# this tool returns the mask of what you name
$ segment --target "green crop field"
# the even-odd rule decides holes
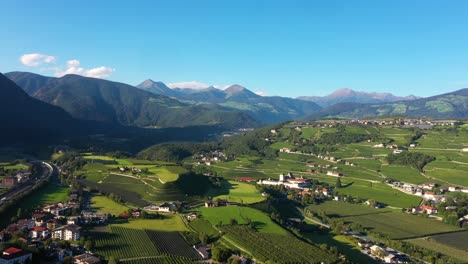
[[[228,225],[221,228],[227,234],[222,238],[231,244],[240,245],[248,253],[252,254],[254,258],[262,262],[270,261],[274,263],[317,263],[322,262],[331,263],[335,261],[335,257],[313,245],[300,240],[288,233],[282,234],[277,234],[257,232],[246,226],[234,226]]]
[[[170,232],[175,233],[188,230],[183,221],[178,215],[166,214],[163,219],[152,220],[148,219],[140,219],[124,221],[118,221],[106,227],[98,227],[93,230],[92,234],[96,241],[96,252],[107,257],[112,256],[118,259],[143,258],[146,257],[159,256],[163,254],[168,254],[156,242],[152,232]],[[188,245],[180,244],[175,248],[182,248],[186,249]]]
[[[230,224],[231,219],[236,219],[239,224],[245,224],[247,218],[251,220],[255,227],[259,232],[266,233],[284,234],[287,232],[278,225],[272,221],[268,215],[258,210],[252,208],[240,206],[228,206],[224,207],[220,207],[210,208],[203,207],[199,209],[202,215],[202,219],[208,220],[212,225],[223,225]]]
[[[212,238],[217,237],[220,235],[218,231],[217,230],[213,228],[213,226],[208,220],[202,219],[195,219],[189,223],[190,227],[196,231],[198,233],[203,233],[207,235]]]
[[[452,257],[457,259],[461,263],[468,263],[468,252],[465,245],[468,245],[468,235],[464,232],[458,232],[446,234],[427,237],[405,240],[415,245],[429,249]],[[444,236],[444,240],[440,241],[440,236]],[[459,247],[464,245],[465,249]]]
[[[392,206],[402,208],[406,208],[416,206],[421,202],[421,198],[417,196],[406,194],[398,190],[394,189],[387,185],[383,183],[379,182],[372,182],[363,181],[355,179],[348,179],[344,176],[341,180],[343,186],[347,186],[334,191],[342,195],[349,195],[356,198],[358,197],[362,199],[373,199],[379,202]],[[318,180],[324,181],[328,178],[330,184],[335,184],[337,178],[324,176]]]
[[[317,245],[321,244],[325,244],[330,247],[334,246],[338,248],[339,252],[346,255],[348,259],[354,263],[379,263],[361,252],[359,247],[347,237],[343,235],[326,234],[322,234],[324,235],[313,233],[305,232],[300,234],[312,243]]]
[[[387,177],[393,179],[400,181],[416,184],[419,184],[430,181],[434,181],[426,177],[422,176],[420,172],[416,169],[408,166],[396,165],[385,165],[381,167],[381,173]]]
[[[1,167],[2,167],[6,170],[27,170],[29,167],[26,165],[19,163],[14,165],[10,165],[0,166]]]
[[[468,186],[468,163],[462,164],[454,162],[446,161],[441,161],[435,160],[437,161],[432,162],[425,166],[425,170],[427,175],[435,178],[444,183],[454,184],[457,185]]]
[[[249,184],[241,182],[231,181],[223,181],[220,188],[213,188],[208,192],[207,196],[211,197],[214,199],[227,199],[228,201],[249,204],[263,201],[265,198],[259,192],[253,184]]]
[[[91,201],[92,203],[92,209],[98,212],[108,213],[112,215],[116,215],[116,216],[123,212],[127,212],[127,211],[129,207],[126,206],[119,203],[115,202],[107,197],[105,196],[93,196]]]
[[[192,260],[187,258],[175,256],[171,256],[161,255],[160,256],[150,257],[121,260],[120,259],[119,263],[128,264],[184,264],[199,263],[198,261]]]
[[[358,223],[365,227],[377,232],[385,234],[393,239],[399,239],[424,236],[446,232],[460,231],[460,229],[453,226],[447,225],[435,220],[400,212],[401,211],[386,209],[377,209],[362,205],[351,204],[343,202],[326,202],[319,205],[311,205],[306,208],[312,211],[324,211],[327,215],[342,218],[347,222],[353,222]]]
[[[2,213],[2,217],[0,217],[0,225],[4,225],[8,223],[11,217],[15,216],[17,212],[17,208],[21,208],[23,212],[30,211],[40,206],[51,203],[68,200],[68,188],[61,187],[51,183],[48,183],[47,185],[35,191],[30,195],[26,197],[22,200],[14,207]]]

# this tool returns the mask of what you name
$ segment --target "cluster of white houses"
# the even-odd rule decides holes
[[[172,208],[173,208],[176,206],[175,203],[171,203],[165,202],[164,203],[157,205],[151,205],[144,207],[145,212],[146,211],[153,212],[171,212]]]
[[[279,176],[279,181],[270,179],[264,180],[260,180],[256,183],[262,185],[272,185],[276,186],[283,185],[288,188],[297,189],[301,189],[306,188],[311,186],[311,181],[310,179],[306,179],[302,177],[298,178],[294,177],[292,173],[288,173],[287,175],[281,174]]]

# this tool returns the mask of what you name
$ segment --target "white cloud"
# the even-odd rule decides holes
[[[77,67],[81,64],[80,63],[78,60],[74,59],[75,60],[71,60],[67,61],[67,68],[76,67]]]
[[[22,64],[27,66],[32,67],[38,66],[45,63],[48,64],[55,62],[56,58],[54,56],[46,55],[38,53],[32,53],[30,54],[25,54],[20,57],[20,60]]]
[[[67,61],[66,65],[66,69],[61,69],[59,68],[55,70],[55,76],[60,77],[61,77],[68,74],[75,74],[84,76],[88,77],[99,78],[106,78],[110,76],[115,70],[115,69],[108,67],[103,66],[95,68],[88,69],[81,67],[80,66],[81,62],[75,59]]]
[[[168,87],[173,88],[182,88],[199,89],[204,89],[210,87],[210,85],[203,83],[195,81],[190,81],[188,82],[181,82],[171,83],[167,84]]]
[[[115,70],[115,69],[108,67],[103,66],[89,69],[80,66],[81,64],[79,60],[74,59],[66,61],[65,67],[46,67],[39,69],[42,71],[55,71],[55,76],[59,77],[63,76],[67,74],[75,74],[84,76],[88,77],[99,78],[106,78],[110,76]],[[55,63],[57,57],[38,53],[32,53],[30,54],[25,54],[20,57],[21,63],[27,66],[33,67],[45,64]]]
[[[255,94],[262,96],[267,96],[267,93],[266,93],[262,91],[256,91]]]

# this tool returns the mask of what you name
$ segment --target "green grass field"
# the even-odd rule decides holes
[[[425,237],[423,238],[419,238],[406,240],[406,241],[418,246],[450,256],[457,259],[461,263],[468,263],[468,251],[466,250],[460,249],[453,246],[442,243],[438,241],[432,237]],[[453,241],[466,245],[468,244],[467,237],[465,234],[465,239],[461,241]]]
[[[385,165],[381,167],[381,173],[387,177],[393,179],[409,183],[418,184],[424,183],[430,181],[432,181],[431,180],[421,175],[421,173],[416,169],[408,166],[396,165]]]
[[[266,199],[258,191],[255,186],[256,185],[251,184],[233,181],[223,181],[220,188],[213,188],[208,192],[207,196],[211,197],[214,199],[227,199],[228,201],[248,204],[260,202]]]
[[[195,219],[189,223],[190,227],[194,229],[197,233],[203,233],[207,235],[212,238],[216,237],[220,235],[218,231],[217,230],[213,228],[213,226],[208,220],[202,219]]]
[[[436,161],[429,163],[425,168],[426,174],[431,177],[437,178],[440,182],[445,183],[453,184],[457,185],[468,186],[468,163],[464,164],[448,161],[440,161],[436,160]]]
[[[26,165],[19,163],[20,164],[10,165],[0,166],[1,167],[2,167],[6,170],[27,170],[29,167]]]
[[[30,211],[39,207],[46,204],[62,201],[68,201],[68,188],[58,186],[49,182],[47,185],[21,200],[17,205],[3,213],[1,218],[0,216],[0,225],[4,225],[8,223],[11,217],[15,216],[18,208],[21,208],[23,212]]]
[[[202,215],[202,219],[206,219],[213,225],[223,225],[230,224],[231,219],[236,219],[239,224],[245,224],[247,218],[251,219],[255,227],[259,232],[266,233],[284,234],[287,232],[278,225],[272,221],[268,215],[258,210],[252,208],[240,206],[229,206],[225,207],[221,207],[209,208],[203,207],[199,209]]]
[[[384,183],[378,182],[373,183],[365,181],[354,179],[349,179],[344,176],[341,180],[343,186],[347,186],[347,187],[341,188],[335,191],[342,195],[349,195],[356,198],[367,199],[373,199],[379,202],[392,206],[402,208],[406,208],[418,205],[422,198],[412,195],[406,194],[398,190],[392,188]],[[323,181],[328,179],[330,184],[335,184],[337,178],[324,176],[318,179]]]
[[[117,203],[105,196],[93,196],[91,201],[92,203],[92,209],[98,212],[107,213],[118,216],[119,214],[123,212],[127,212],[128,208],[127,206]]]
[[[326,202],[319,205],[310,205],[307,208],[314,212],[323,211],[331,217],[338,217],[344,219],[345,222],[353,222],[358,223],[369,229],[386,235],[393,239],[398,239],[418,237],[447,232],[459,231],[460,229],[453,226],[447,225],[435,220],[409,214],[403,213],[397,210],[385,209],[376,209],[363,205],[351,204],[343,202]]]
[[[171,214],[163,214],[164,218],[155,220],[151,219],[139,219],[131,220],[125,223],[117,224],[112,224],[122,227],[134,229],[144,229],[158,231],[168,231],[166,232],[175,231],[189,231],[188,229],[179,215]]]

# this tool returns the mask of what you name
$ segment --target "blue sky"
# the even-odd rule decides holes
[[[195,81],[211,85],[241,84],[254,91],[261,91],[267,94],[294,97],[302,95],[324,95],[342,87],[365,91],[390,92],[399,95],[411,94],[428,96],[468,87],[468,1],[420,1],[416,0],[368,1],[325,0],[321,1],[200,0],[172,1],[126,1],[122,3],[107,1],[15,1],[2,1],[0,20],[3,29],[0,44],[0,72],[29,71],[51,76],[73,72],[91,76],[98,76],[135,85],[149,78],[169,83]],[[23,54],[43,54],[51,57],[27,57],[25,63],[34,66],[26,66],[19,60]]]

